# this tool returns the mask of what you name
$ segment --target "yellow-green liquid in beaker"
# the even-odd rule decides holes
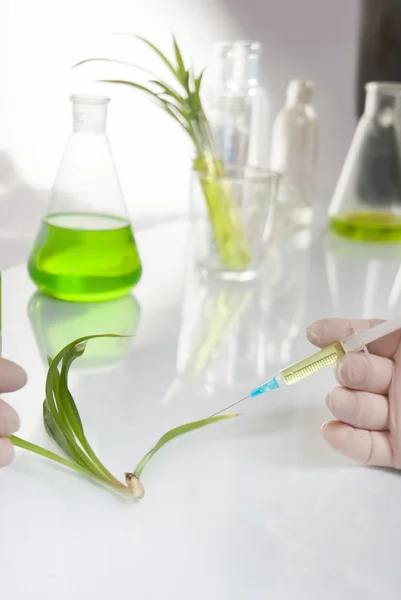
[[[372,242],[396,242],[401,241],[401,217],[398,217],[391,213],[382,213],[366,211],[362,212],[352,212],[330,219],[329,225],[332,231],[341,236],[361,241]]]
[[[61,213],[48,215],[43,221],[28,263],[28,271],[33,281],[43,293],[62,300],[80,302],[95,302],[111,300],[124,296],[139,282],[142,272],[142,266],[131,227],[128,221],[109,215],[78,213]]]

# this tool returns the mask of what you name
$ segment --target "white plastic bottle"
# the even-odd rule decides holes
[[[290,215],[298,226],[308,226],[313,220],[313,197],[315,190],[315,186],[318,152],[318,142],[319,134],[317,114],[312,104],[313,85],[310,81],[293,80],[288,84],[286,102],[276,118],[273,126],[270,159],[270,168],[288,177],[289,182],[296,188],[299,201],[295,214]]]

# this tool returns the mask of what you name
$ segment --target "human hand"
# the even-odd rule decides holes
[[[13,446],[11,442],[3,436],[9,436],[16,432],[19,428],[19,419],[15,410],[0,398],[0,467],[7,465],[13,459]],[[27,380],[26,372],[18,365],[6,359],[0,358],[0,393],[6,393],[18,390],[24,386]]]
[[[324,423],[322,427],[324,437],[332,448],[352,459],[365,464],[401,469],[401,331],[397,331],[368,345],[369,357],[362,353],[346,355],[337,362],[336,377],[340,385],[329,392],[326,398],[326,405],[337,420]],[[342,340],[356,331],[361,332],[384,322],[380,320],[350,320],[333,318],[317,321],[308,327],[307,332],[307,339],[316,346],[322,348],[336,341]]]

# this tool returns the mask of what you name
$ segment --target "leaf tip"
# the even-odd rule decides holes
[[[87,340],[83,340],[85,341],[82,341],[77,344],[76,345],[76,351],[78,352],[82,352],[82,354],[85,350],[87,345]]]

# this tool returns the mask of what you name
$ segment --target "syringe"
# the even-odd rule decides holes
[[[347,354],[363,351],[368,355],[367,345],[400,329],[401,329],[401,316],[400,316],[384,322],[372,328],[359,333],[354,330],[354,333],[342,341],[336,342],[318,351],[310,356],[287,367],[279,371],[278,375],[270,379],[250,392],[247,396],[226,407],[213,415],[215,416],[242,402],[247,399],[258,396],[272,390],[277,389],[285,385],[289,386],[336,362],[341,357]]]

